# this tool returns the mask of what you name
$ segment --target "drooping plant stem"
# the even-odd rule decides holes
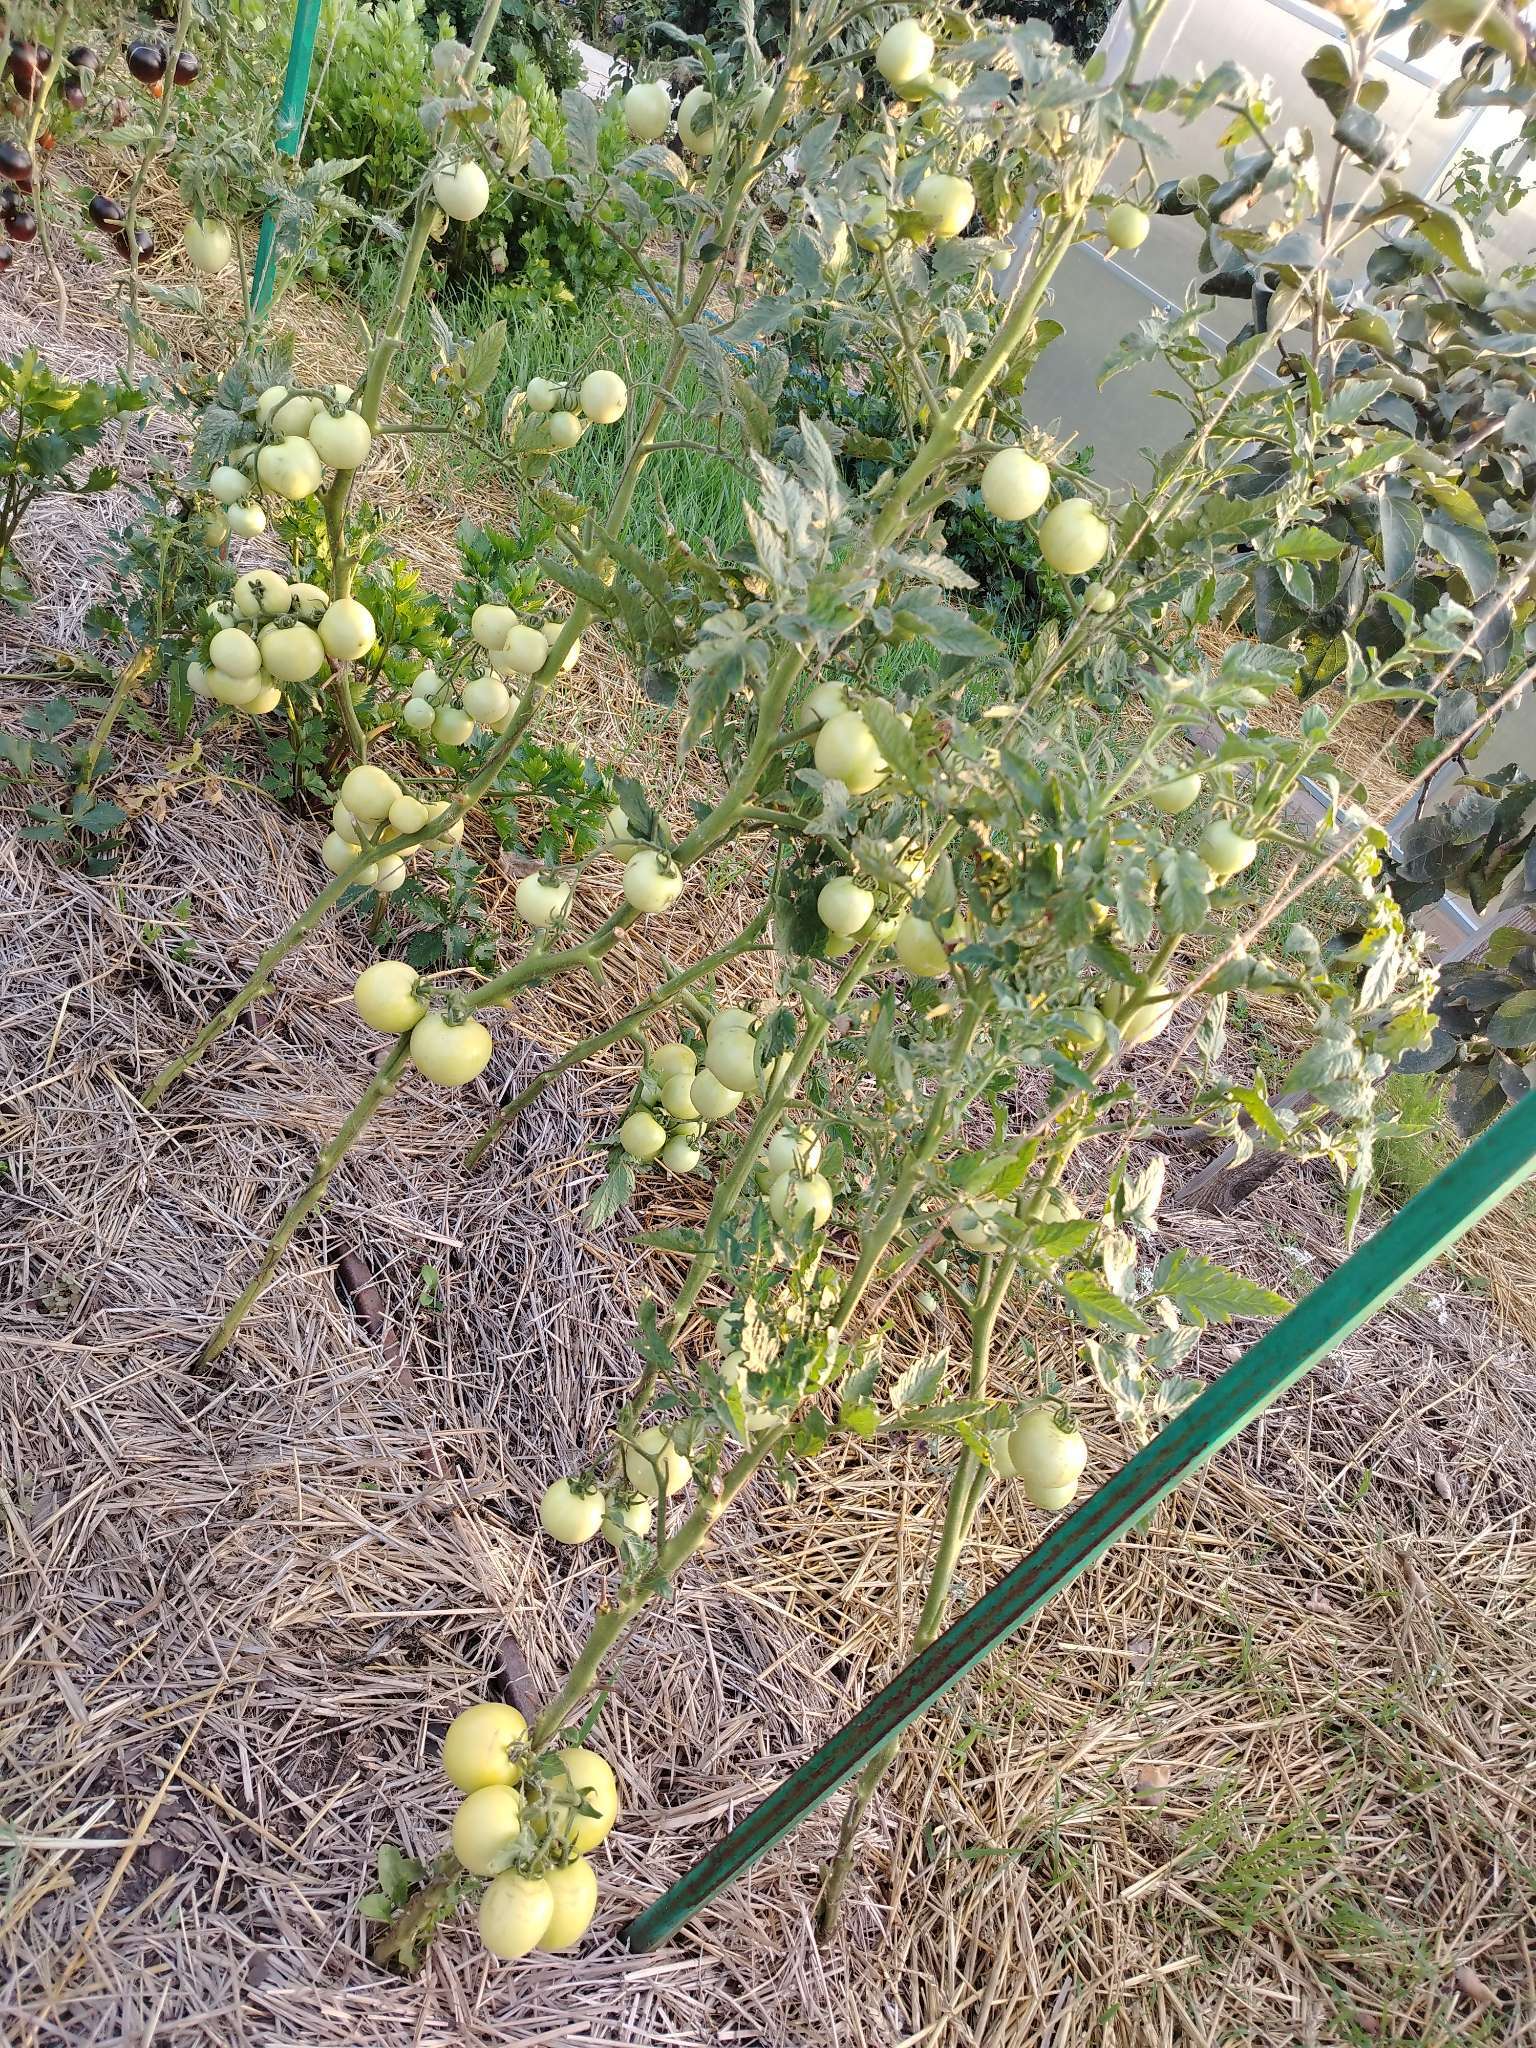
[[[945,1514],[919,1619],[907,1649],[907,1662],[927,1648],[942,1628],[957,1567],[984,1488],[987,1468],[970,1447],[964,1446],[948,1490]],[[852,1867],[857,1840],[867,1808],[900,1747],[896,1739],[877,1752],[859,1776],[844,1817],[834,1858],[827,1869],[815,1912],[818,1935],[824,1940],[833,1928]],[[984,1256],[979,1269],[973,1318],[968,1394],[972,1400],[985,1399],[992,1341],[1000,1309],[1017,1270],[1018,1255],[1010,1252],[996,1262]]]
[[[362,1132],[378,1105],[392,1093],[408,1058],[408,1038],[403,1036],[376,1073],[344,1122],[321,1153],[314,1172],[303,1193],[290,1206],[267,1247],[257,1270],[200,1354],[201,1362],[210,1363],[221,1355],[256,1299],[266,1286],[297,1228],[326,1195],[333,1173]]]
[[[334,1170],[360,1136],[376,1109],[393,1091],[409,1058],[409,1035],[404,1035],[320,1156],[311,1179],[286,1212],[266,1250],[258,1268],[201,1355],[208,1361],[222,1353],[269,1281],[295,1231],[324,1196]],[[529,953],[494,983],[498,999],[519,987],[595,963],[582,947],[557,954]],[[491,984],[462,1005],[466,1010],[485,1005]]]
[[[734,958],[753,950],[770,916],[765,907],[733,940],[670,977],[649,997],[627,1010],[615,1023],[586,1038],[555,1059],[499,1110],[493,1120],[474,1142],[465,1157],[465,1169],[472,1171],[503,1129],[535,1101],[563,1073],[632,1034],[637,1026],[675,1002],[693,983],[706,978]]]
[[[90,791],[101,759],[117,720],[134,689],[151,669],[156,657],[156,650],[151,647],[141,650],[126,663],[82,755],[77,792],[84,795]]]

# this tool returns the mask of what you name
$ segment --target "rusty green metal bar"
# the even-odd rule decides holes
[[[1508,1110],[1288,1314],[1025,1558],[626,1928],[624,1939],[637,1952],[658,1946],[824,1802],[1050,1599],[1084,1573],[1126,1532],[1536,1169],[1536,1093]]]

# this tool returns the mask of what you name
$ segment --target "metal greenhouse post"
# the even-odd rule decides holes
[[[302,131],[302,121],[321,9],[321,0],[296,0],[295,17],[283,86],[276,117],[276,148],[287,156],[296,156]],[[252,312],[264,313],[271,298],[275,274],[275,219],[269,208],[262,221],[252,276]]]
[[[1142,1450],[858,1712],[850,1721],[627,1927],[624,1939],[639,1952],[656,1947],[789,1832],[1060,1590],[1074,1582],[1123,1534],[1536,1169],[1536,1093],[1509,1109]]]

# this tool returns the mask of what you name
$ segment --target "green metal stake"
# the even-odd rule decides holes
[[[297,0],[293,30],[282,92],[276,118],[276,148],[291,158],[297,155],[302,129],[302,121],[321,10],[321,0]],[[256,315],[265,312],[270,301],[275,277],[275,217],[270,207],[262,219],[252,277],[252,310]]]
[[[1508,1110],[1143,1449],[770,1795],[626,1928],[624,1939],[637,1952],[658,1946],[820,1805],[1055,1594],[1072,1583],[1186,1476],[1200,1466],[1536,1169],[1536,1093]]]

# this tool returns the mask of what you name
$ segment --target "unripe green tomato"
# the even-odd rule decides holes
[[[568,1478],[560,1478],[546,1490],[539,1503],[538,1516],[541,1527],[554,1540],[565,1545],[577,1545],[594,1537],[601,1527],[606,1505],[603,1494],[591,1489],[578,1490]]]
[[[833,1196],[830,1184],[819,1171],[804,1175],[791,1171],[778,1175],[771,1184],[768,1195],[769,1208],[775,1222],[784,1227],[791,1227],[809,1218],[816,1230],[824,1228],[832,1214]]]
[[[933,924],[909,912],[901,918],[894,936],[895,951],[899,962],[908,973],[920,977],[939,978],[949,974],[949,961],[947,951]]]
[[[386,855],[375,865],[370,883],[375,892],[381,895],[391,895],[403,886],[409,875],[408,861],[401,855]]]
[[[265,669],[277,681],[290,684],[308,680],[319,673],[325,662],[325,649],[315,629],[298,619],[274,624],[264,628],[258,640]]]
[[[221,547],[228,538],[231,531],[227,514],[220,508],[205,514],[195,522],[195,528],[205,545],[215,549]]]
[[[792,1173],[808,1175],[814,1173],[819,1166],[822,1154],[822,1142],[820,1136],[808,1127],[797,1130],[781,1130],[771,1139],[764,1153],[763,1167],[770,1179]]]
[[[267,522],[266,515],[260,504],[253,502],[242,502],[228,507],[225,516],[229,531],[241,538],[254,538],[266,529]]]
[[[653,1501],[659,1496],[658,1475],[668,1497],[674,1497],[688,1485],[691,1477],[691,1463],[660,1427],[650,1426],[639,1431],[624,1448],[623,1460],[626,1478],[636,1492]]]
[[[256,716],[266,715],[278,708],[282,700],[282,691],[275,683],[257,690],[248,700],[243,707],[249,714]]]
[[[975,207],[975,192],[967,179],[947,174],[930,172],[921,181],[914,197],[914,203],[928,229],[936,239],[948,239],[959,235],[971,220]]]
[[[511,673],[526,676],[537,675],[548,659],[548,646],[542,633],[536,628],[519,623],[510,628],[500,646],[491,650],[492,666],[503,674]]]
[[[433,197],[437,205],[453,220],[465,222],[475,219],[485,210],[489,202],[489,185],[484,170],[471,160],[447,164],[437,171],[432,182]]]
[[[1198,853],[1219,880],[1224,881],[1247,868],[1258,854],[1258,842],[1241,834],[1227,821],[1216,818],[1205,829],[1198,843]]]
[[[592,1865],[585,1857],[578,1857],[564,1865],[552,1866],[544,1875],[543,1881],[554,1901],[550,1919],[536,1946],[542,1952],[561,1952],[571,1949],[587,1931],[595,1914],[598,1897],[597,1877]]]
[[[559,410],[549,413],[547,421],[546,439],[549,446],[558,451],[564,451],[576,445],[584,430],[584,422],[571,410]]]
[[[550,413],[558,406],[562,393],[562,387],[549,379],[536,377],[530,379],[523,396],[530,412]]]
[[[264,568],[246,572],[237,578],[232,594],[236,609],[245,619],[276,618],[288,612],[290,601],[290,587],[285,578],[276,572]]]
[[[1108,527],[1083,499],[1070,499],[1055,505],[1041,523],[1037,534],[1042,554],[1049,565],[1060,574],[1072,576],[1086,573],[1096,567],[1108,552],[1110,536]]]
[[[423,801],[405,792],[391,802],[388,814],[388,823],[395,833],[414,833],[426,827],[430,822],[433,814],[431,808]]]
[[[824,775],[841,781],[853,796],[864,794],[875,788],[888,772],[888,765],[863,717],[855,709],[837,713],[826,720],[816,737],[813,754],[816,767]]]
[[[1199,798],[1204,781],[1198,772],[1190,771],[1145,791],[1146,800],[1156,809],[1166,815],[1173,816],[1182,814]]]
[[[644,847],[627,859],[621,885],[626,901],[635,909],[645,914],[663,912],[671,908],[683,891],[684,877],[667,856],[654,849]]]
[[[898,87],[911,82],[929,70],[935,53],[935,41],[914,17],[903,17],[885,31],[877,46],[875,57],[876,68],[888,83]]]
[[[290,583],[290,608],[293,614],[309,624],[316,625],[330,603],[329,593],[317,585],[305,582]]]
[[[580,388],[579,403],[582,411],[593,423],[603,425],[614,423],[623,416],[628,404],[628,390],[623,378],[612,371],[599,369],[588,373]]]
[[[377,630],[371,613],[360,601],[347,597],[334,600],[327,608],[321,619],[317,630],[327,653],[333,659],[343,663],[359,659],[373,648],[377,639]]]
[[[474,721],[470,714],[459,706],[448,704],[435,710],[432,726],[433,736],[441,745],[457,747],[465,745],[474,733]]]
[[[848,876],[838,876],[823,885],[818,895],[817,910],[821,923],[837,936],[851,937],[867,924],[874,913],[875,901],[873,893]]]
[[[402,707],[400,715],[403,722],[414,731],[423,733],[433,726],[435,714],[433,705],[424,697],[411,696]]]
[[[308,429],[308,438],[325,464],[338,471],[352,471],[362,466],[371,451],[373,433],[363,414],[353,409],[345,409],[337,415],[322,407],[315,415]]]
[[[1000,451],[991,457],[982,473],[980,489],[983,502],[994,517],[1007,521],[1017,521],[1033,516],[1045,502],[1050,490],[1051,476],[1047,466],[1018,447]]]
[[[1083,595],[1083,604],[1086,611],[1098,615],[1107,615],[1115,611],[1118,601],[1116,593],[1109,585],[1097,581],[1088,586]]]
[[[277,409],[288,397],[288,388],[281,383],[267,387],[259,394],[254,407],[255,418],[263,428],[270,424]]]
[[[697,1056],[692,1047],[680,1041],[671,1041],[656,1047],[649,1054],[646,1064],[650,1072],[661,1080],[680,1076],[691,1079],[698,1066]]]
[[[1111,246],[1123,252],[1138,249],[1146,239],[1150,229],[1150,217],[1139,207],[1129,202],[1121,202],[1109,211],[1104,224],[1106,236]]]
[[[626,1534],[643,1541],[651,1534],[655,1518],[655,1501],[642,1495],[622,1504],[610,1497],[602,1531],[607,1540],[617,1549]]]
[[[1065,1506],[1075,1493],[1088,1456],[1085,1440],[1074,1425],[1062,1430],[1050,1409],[1036,1409],[1024,1415],[1011,1433],[1008,1450],[1016,1475],[1033,1505],[1054,1509]]]
[[[193,269],[204,275],[217,275],[227,269],[233,260],[234,248],[233,237],[228,226],[217,220],[202,220],[194,217],[188,219],[183,231],[183,245]]]
[[[848,709],[844,688],[842,682],[830,681],[819,685],[809,693],[804,702],[803,710],[806,720],[824,723]]]
[[[483,649],[490,650],[503,646],[509,633],[519,622],[516,612],[509,606],[498,602],[483,602],[475,607],[470,622],[470,635]]]
[[[980,1252],[992,1251],[1002,1240],[996,1223],[1002,1212],[1002,1204],[993,1198],[977,1197],[957,1206],[950,1220],[950,1227],[954,1235],[970,1249]]]
[[[359,849],[333,830],[323,841],[320,851],[322,862],[333,875],[339,876],[349,868],[357,857]],[[354,878],[358,885],[367,886],[373,874],[373,867],[366,867]]]
[[[536,873],[524,877],[519,881],[515,893],[515,907],[524,920],[536,929],[544,929],[568,913],[572,896],[571,885]]]
[[[500,1702],[482,1702],[462,1711],[449,1726],[444,1739],[441,1761],[446,1777],[462,1792],[469,1793],[488,1785],[512,1785],[524,1774],[521,1762],[514,1762],[510,1752],[527,1740],[527,1723],[518,1709]]]
[[[506,720],[512,708],[511,696],[505,684],[495,674],[483,674],[472,678],[464,685],[461,695],[463,710],[478,724],[493,729]]]
[[[372,764],[360,764],[349,771],[339,788],[339,799],[353,817],[366,822],[376,822],[387,818],[392,805],[402,794],[399,784],[385,771]]]
[[[1105,1022],[1097,1010],[1087,1009],[1074,1021],[1063,1028],[1060,1035],[1064,1045],[1074,1051],[1091,1051],[1104,1043],[1107,1034]]]
[[[671,1073],[661,1080],[659,1098],[662,1107],[669,1116],[682,1121],[691,1120],[695,1114],[691,1090],[696,1077],[691,1073]]]
[[[716,1011],[710,1018],[705,1032],[708,1041],[724,1033],[734,1031],[756,1033],[758,1019],[752,1011],[737,1007],[731,1007]]]
[[[725,1087],[741,1094],[753,1091],[758,1084],[753,1037],[746,1030],[731,1030],[710,1034],[704,1059],[707,1068]]]
[[[354,985],[353,1002],[360,1018],[373,1029],[396,1035],[412,1029],[426,1015],[426,1006],[415,993],[418,977],[416,969],[406,961],[381,959],[362,971]]]
[[[258,644],[251,634],[239,627],[224,627],[213,634],[209,644],[209,654],[212,664],[227,675],[238,678],[254,678],[260,673],[261,655]]]
[[[678,109],[677,122],[679,136],[687,150],[701,158],[712,154],[717,144],[717,130],[713,98],[705,86],[697,85],[686,94]]]
[[[1122,1020],[1118,1025],[1122,1047],[1132,1047],[1158,1037],[1168,1027],[1178,999],[1164,988],[1157,987],[1147,991],[1135,1010]]]
[[[193,694],[202,697],[207,697],[209,693],[207,683],[208,671],[204,664],[192,659],[187,665],[186,676],[187,685]]]
[[[689,1138],[680,1133],[673,1133],[669,1138],[660,1156],[663,1169],[675,1176],[686,1176],[695,1172],[700,1165],[702,1156],[700,1148]]]
[[[462,1086],[477,1077],[489,1062],[494,1048],[491,1032],[474,1016],[456,1024],[439,1012],[429,1012],[412,1030],[410,1045],[411,1061],[427,1079],[444,1086]]]
[[[295,393],[286,398],[273,412],[269,423],[273,430],[282,435],[305,436],[321,402],[315,397]]]
[[[261,448],[257,457],[257,474],[261,484],[287,500],[296,502],[316,492],[323,481],[323,467],[319,457],[309,440],[305,436],[292,435]]]
[[[456,1811],[451,1832],[451,1845],[455,1856],[472,1874],[484,1877],[493,1875],[501,1858],[517,1839],[523,1829],[524,1801],[521,1793],[511,1786],[491,1784],[468,1794]]]
[[[512,1870],[496,1875],[482,1895],[478,1911],[478,1927],[483,1944],[490,1953],[505,1961],[520,1958],[536,1948],[549,1928],[554,1912],[554,1894],[543,1877],[529,1877]]]
[[[992,1469],[997,1478],[1012,1479],[1017,1476],[1009,1450],[1011,1430],[999,1430],[988,1434],[986,1440],[990,1456]]]
[[[640,142],[655,141],[665,134],[671,123],[671,103],[665,85],[657,80],[634,84],[625,95],[622,105],[626,129],[631,139]]]
[[[228,464],[221,464],[214,469],[209,478],[208,489],[215,500],[226,508],[246,500],[250,495],[252,486],[249,478],[240,470]]]
[[[729,1088],[705,1067],[692,1078],[689,1089],[690,1102],[695,1115],[709,1122],[718,1121],[733,1113],[743,1098],[743,1092]]]
[[[643,1163],[659,1156],[667,1141],[667,1133],[663,1125],[644,1109],[630,1113],[621,1126],[618,1134],[620,1147],[629,1158],[639,1163]]]

